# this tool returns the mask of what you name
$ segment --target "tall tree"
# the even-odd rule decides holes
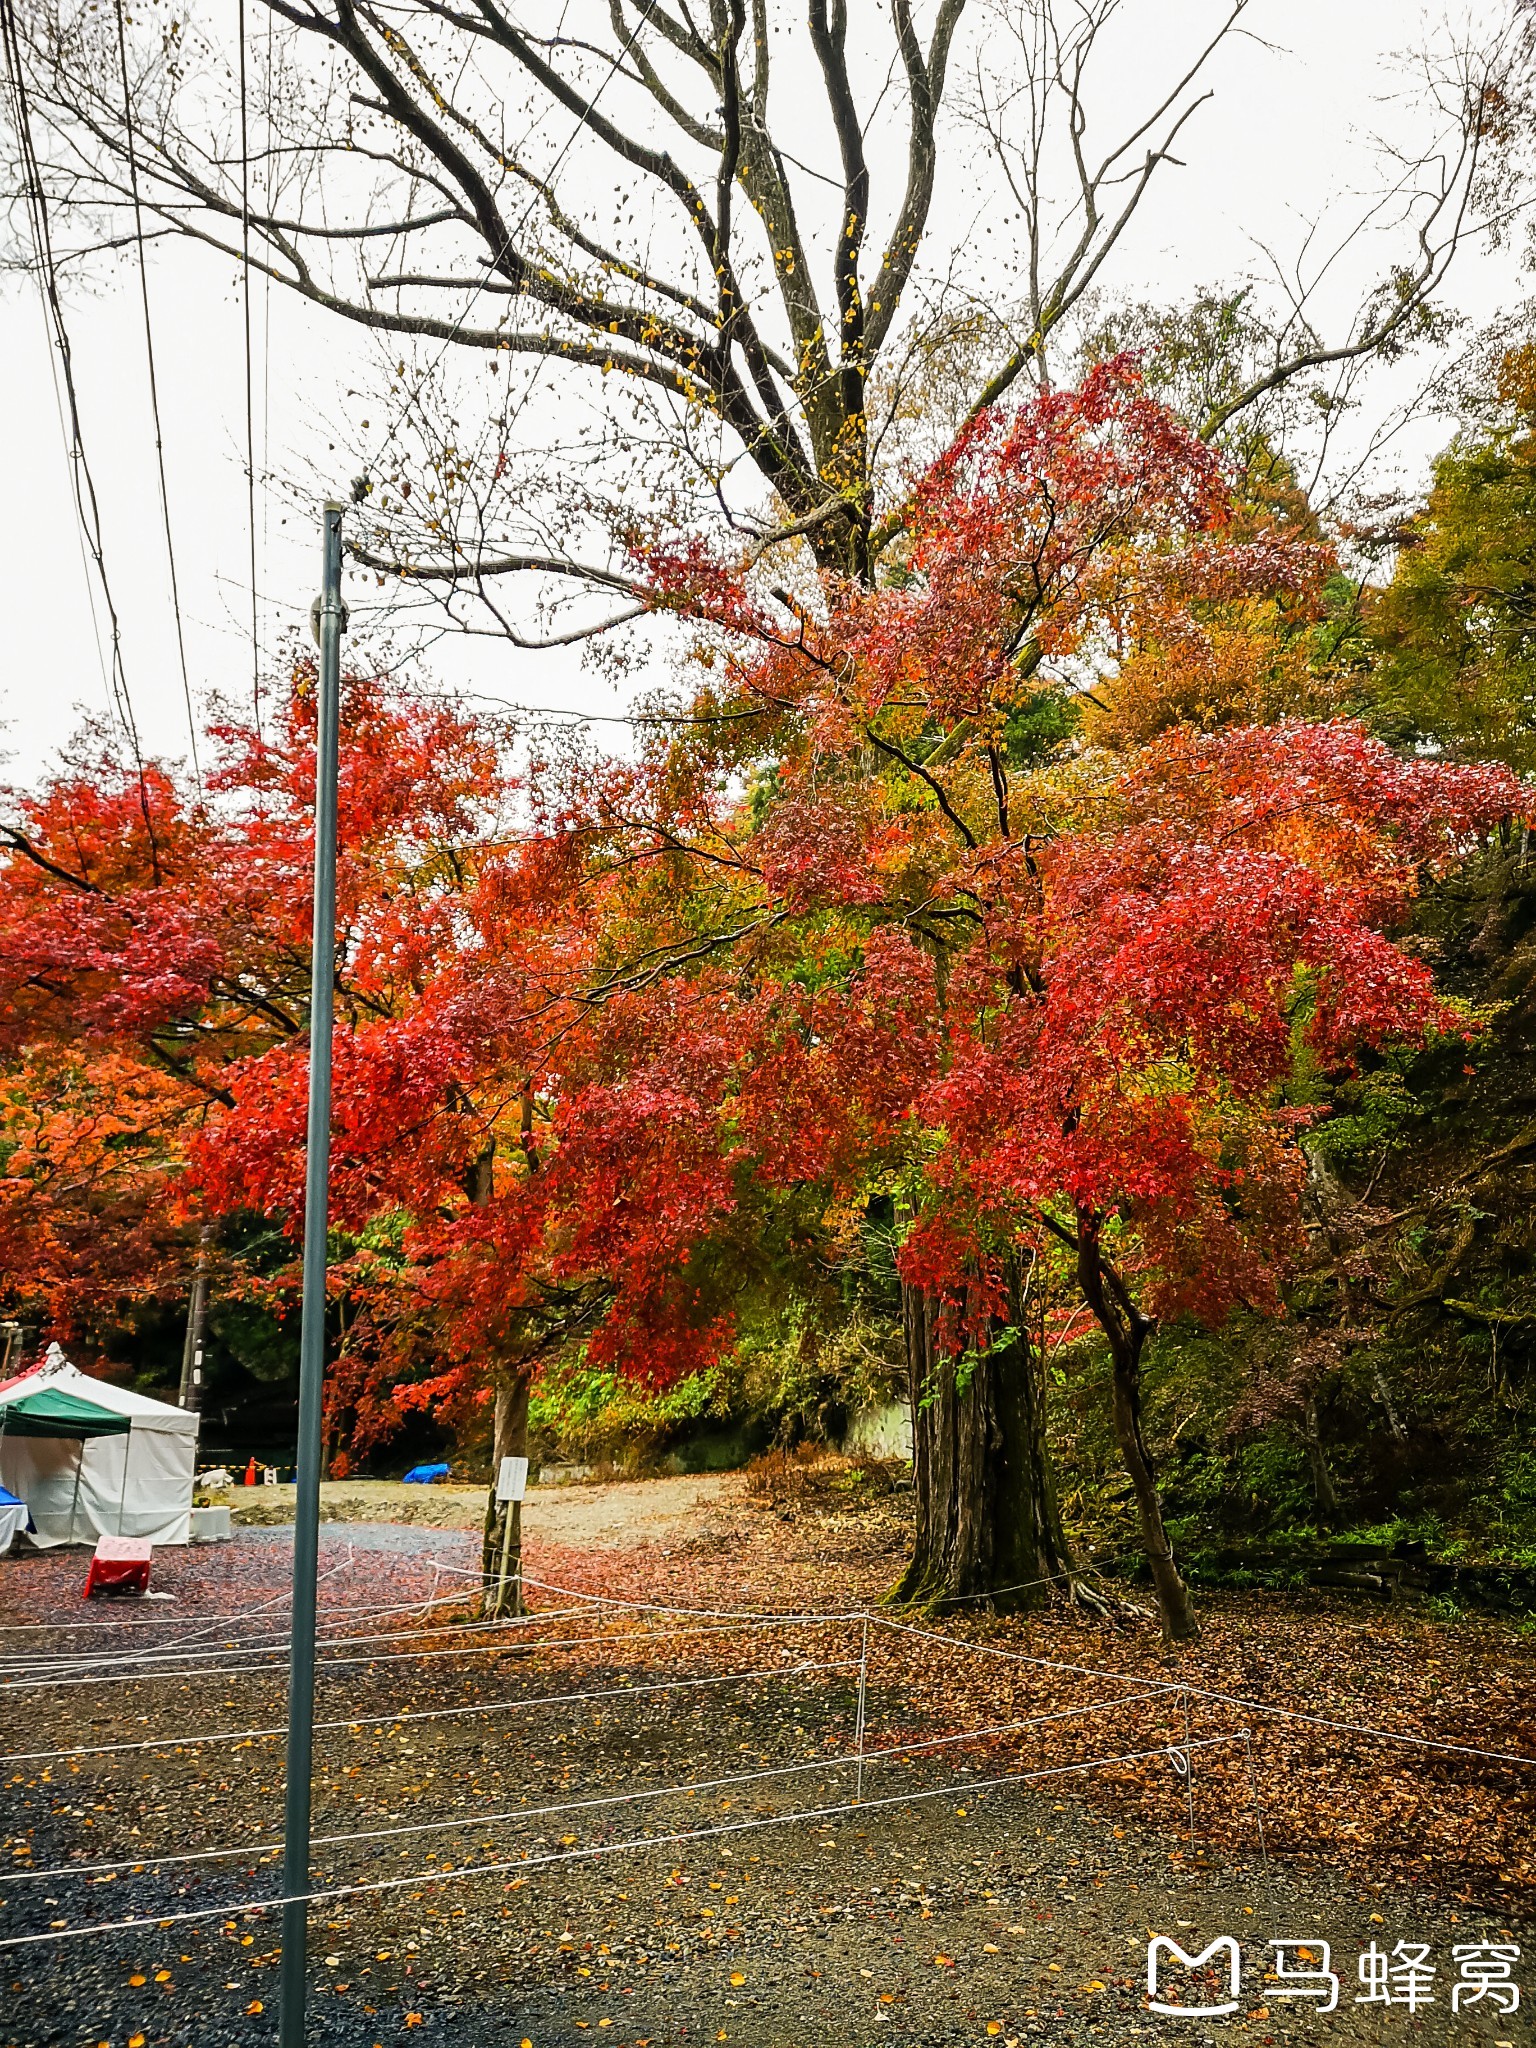
[[[85,0],[47,0],[19,21],[26,107],[53,213],[79,224],[63,258],[130,235],[142,212],[156,234],[188,235],[382,340],[393,374],[359,450],[360,558],[443,598],[451,618],[522,639],[534,630],[506,583],[638,601],[616,537],[666,507],[692,527],[717,517],[761,538],[801,536],[820,564],[866,582],[904,531],[903,419],[914,379],[937,349],[955,370],[953,433],[1022,380],[1049,381],[1056,338],[1108,266],[1147,193],[1183,160],[1216,67],[1244,36],[1250,0],[1208,0],[1178,13],[1128,0],[1009,0],[979,16],[961,0],[880,9],[813,0],[802,14],[774,0],[580,0],[549,34],[494,3],[267,0],[272,57],[231,60],[225,27],[145,18],[120,61],[121,19]],[[1246,376],[1211,394],[1206,433],[1282,387],[1399,350],[1421,333],[1458,243],[1482,218],[1485,148],[1517,91],[1519,48],[1509,33],[1447,47],[1418,68],[1422,146],[1393,155],[1389,198],[1280,268],[1283,304]],[[1327,333],[1315,291],[1336,256],[1379,226],[1388,203],[1403,239]],[[607,415],[598,439],[549,462],[549,407],[531,408],[543,375]],[[1103,110],[1150,25],[1157,30],[1156,72],[1113,128]],[[996,308],[984,347],[954,354],[955,317],[983,297]],[[979,191],[1002,226],[991,276],[971,224]],[[500,381],[459,388],[449,359],[484,364]],[[588,610],[566,633],[601,626]]]
[[[1398,529],[1395,567],[1388,587],[1368,599],[1366,623],[1380,655],[1366,684],[1378,726],[1404,744],[1440,747],[1461,758],[1495,758],[1527,772],[1536,764],[1536,346],[1525,344],[1503,354],[1492,391],[1482,393],[1481,418],[1470,423],[1436,462],[1427,501]]]
[[[0,1194],[15,1222],[5,1245],[5,1281],[19,1298],[76,1326],[134,1292],[185,1295],[199,1222],[242,1206],[232,1172],[216,1188],[193,1167],[247,1102],[302,1098],[306,1081],[314,677],[301,663],[259,738],[248,720],[226,719],[207,738],[206,800],[161,767],[125,766],[98,732],[36,793],[8,792],[0,825],[0,1060],[4,1171]],[[451,901],[465,879],[458,847],[482,834],[501,800],[502,735],[492,722],[472,727],[441,706],[409,702],[372,678],[347,680],[347,743],[342,775],[338,1005],[350,1045],[364,1020],[399,1027],[419,998],[425,963],[457,941]],[[442,1067],[422,1074],[410,1108],[443,1117],[453,1145],[434,1147],[431,1117],[409,1147],[421,1172],[444,1171],[484,1142],[463,1100],[429,1095]],[[268,1206],[294,1220],[303,1143],[252,1122],[247,1130],[249,1186],[266,1170]],[[345,1215],[373,1216],[368,1190],[383,1183],[364,1163],[361,1203],[342,1182]],[[345,1108],[384,1147],[364,1100]]]
[[[796,590],[697,546],[635,554],[647,602],[692,624],[707,681],[687,702],[658,701],[639,756],[604,760],[569,741],[512,784],[497,733],[363,677],[349,685],[343,776],[335,1222],[359,1247],[342,1278],[361,1306],[339,1385],[369,1428],[411,1406],[495,1401],[505,1448],[539,1358],[563,1343],[659,1384],[729,1343],[742,1293],[776,1253],[827,1259],[880,1194],[898,1213],[921,1484],[912,1594],[1010,1601],[1077,1576],[1053,1498],[1031,1295],[1036,1271],[1063,1259],[1113,1358],[1114,1420],[1168,1634],[1193,1630],[1140,1413],[1146,1344],[1160,1317],[1272,1306],[1297,1235],[1302,1124],[1283,1091],[1294,1058],[1337,1070],[1360,1050],[1463,1025],[1390,935],[1419,883],[1524,800],[1507,769],[1399,760],[1352,725],[1231,723],[1082,744],[1080,712],[1143,665],[1202,667],[1212,622],[1261,646],[1313,616],[1332,556],[1293,525],[1256,523],[1216,454],[1114,359],[1073,390],[983,414],[912,488],[900,561],[877,588],[828,569]],[[229,725],[209,805],[193,805],[160,774],[81,772],[16,810],[0,872],[0,1029],[18,1056],[42,1047],[157,1071],[182,1092],[185,1182],[210,1214],[256,1209],[297,1229],[302,1207],[312,689],[303,669],[268,739]]]
[[[1147,1336],[1169,1311],[1217,1320],[1242,1301],[1270,1307],[1298,1226],[1299,1123],[1280,1093],[1297,1043],[1325,1066],[1393,1036],[1458,1028],[1423,969],[1383,937],[1429,870],[1521,798],[1507,772],[1400,763],[1352,726],[1299,725],[1171,735],[1121,757],[1056,745],[1080,702],[1151,649],[1199,662],[1208,612],[1264,600],[1249,629],[1262,639],[1287,608],[1307,617],[1332,558],[1293,531],[1239,527],[1222,465],[1117,362],[1008,416],[986,415],[915,491],[902,581],[871,593],[830,575],[812,600],[692,551],[650,562],[657,598],[708,624],[717,679],[648,759],[579,773],[555,839],[576,846],[606,969],[584,985],[550,1088],[555,1148],[537,1198],[565,1271],[609,1274],[614,1298],[593,1335],[604,1356],[681,1343],[695,1359],[728,1330],[700,1279],[770,1190],[819,1189],[830,1214],[885,1188],[902,1202],[921,1523],[909,1592],[1002,1600],[1074,1571],[1051,1497],[1035,1362],[1022,1319],[1025,1270],[1060,1245],[1113,1357],[1116,1425],[1169,1635],[1192,1630],[1140,1418]],[[774,769],[744,801],[740,772],[767,752]]]

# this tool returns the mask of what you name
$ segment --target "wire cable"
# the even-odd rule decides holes
[[[564,1615],[586,1614],[587,1609],[541,1610],[537,1615],[499,1618],[460,1623],[447,1620],[405,1628],[369,1632],[348,1631],[319,1639],[317,1649],[354,1647],[371,1643],[402,1642],[428,1637],[480,1635],[528,1626]],[[185,1655],[187,1645],[150,1645],[141,1651],[123,1650],[55,1660],[37,1660],[6,1666],[16,1674],[16,1689],[24,1689],[28,1677],[43,1685],[51,1678],[66,1679],[79,1672],[92,1670],[106,1663],[133,1666],[136,1674],[163,1668]],[[202,1653],[209,1658],[283,1654],[291,1639],[286,1633],[255,1641],[233,1642],[219,1649],[208,1648]],[[198,1669],[214,1676],[227,1666],[205,1665]],[[0,1682],[0,1693],[12,1688]]]
[[[121,1619],[90,1619],[75,1621],[41,1620],[0,1624],[0,1633],[46,1630],[61,1634],[99,1629],[139,1629],[195,1626],[201,1634],[216,1630],[219,1624],[248,1621],[291,1599],[291,1589],[285,1586],[271,1601],[233,1613],[207,1615],[194,1610],[183,1614],[126,1615]],[[341,1616],[364,1616],[426,1609],[440,1605],[461,1604],[471,1597],[471,1589],[465,1588],[446,1594],[359,1605],[344,1603],[318,1609],[319,1614]],[[356,1561],[353,1553],[343,1563],[320,1575],[320,1584]],[[430,1556],[430,1553],[403,1553],[410,1558]]]
[[[220,1632],[216,1624],[226,1617],[205,1618],[204,1625],[195,1626],[190,1636],[183,1637],[177,1648],[182,1652],[213,1634]],[[317,1584],[322,1584],[352,1568],[356,1559],[353,1546],[348,1544],[346,1557],[318,1576]],[[252,1620],[292,1597],[287,1589],[247,1612]],[[147,1618],[143,1623],[126,1623],[122,1626],[158,1625]],[[91,1661],[88,1651],[78,1654],[77,1661]],[[15,1659],[7,1659],[6,1668],[15,1668]],[[189,1623],[197,1622],[199,1617],[186,1617]],[[82,1623],[68,1626],[83,1627],[94,1624]],[[14,1624],[18,1627],[30,1627],[36,1624]],[[103,1627],[119,1625],[112,1623],[100,1623]],[[47,1668],[47,1660],[40,1660],[43,1668]]]
[[[687,1795],[798,1772],[836,1768],[856,1758],[820,1758],[689,1783],[647,1788],[543,1806],[500,1809],[376,1829],[350,1830],[313,1838],[315,1846],[392,1839],[405,1835],[462,1828],[483,1828],[509,1820],[537,1818],[642,1800]],[[640,1686],[612,1688],[501,1703],[505,1708],[578,1703],[718,1686],[736,1682],[858,1668],[858,1658],[822,1664],[813,1662]],[[160,1855],[142,1854],[95,1863],[9,1870],[3,1882],[93,1876],[107,1872],[156,1869],[188,1863],[276,1853],[284,1845],[277,1841]],[[1028,1725],[1020,1721],[1001,1729],[969,1731],[912,1748],[938,1747]],[[905,1749],[866,1753],[871,1762],[882,1755],[907,1754]]]
[[[870,1613],[867,1619],[889,1630],[1007,1661],[1070,1674],[1124,1683],[1143,1683],[1278,1718],[1335,1730],[1356,1733],[1409,1745],[1488,1760],[1536,1767],[1536,1755],[1487,1749],[1381,1729],[1371,1725],[1313,1715],[1213,1689],[1188,1685],[1186,1681],[1162,1681],[1110,1668],[1090,1667],[1032,1656],[899,1622],[886,1613]],[[732,1610],[663,1607],[650,1603],[630,1603],[600,1595],[587,1594],[525,1575],[523,1583],[641,1612],[695,1615],[713,1619],[728,1616]],[[823,1616],[800,1619],[862,1618]]]
[[[973,1642],[898,1622],[885,1615],[872,1615],[870,1619],[889,1629],[1010,1662],[1082,1676],[1141,1683],[1170,1692],[1184,1692],[1194,1697],[1289,1721],[1435,1751],[1536,1768],[1536,1755],[1494,1750],[1393,1731],[1340,1718],[1319,1716],[1179,1681],[1163,1681],[1148,1677],[1138,1681],[1134,1674],[1060,1662]]]
[[[149,290],[137,153],[134,130],[122,0],[114,0],[123,101],[124,130],[138,264],[148,382],[169,580],[194,775],[200,798],[203,793],[196,720],[191,689],[168,492]]]
[[[171,1669],[139,1669],[120,1675],[47,1678],[0,1684],[0,1698],[13,1694],[114,1685],[140,1685],[162,1679],[225,1678],[248,1675],[285,1676],[287,1667],[282,1662],[231,1666],[184,1666]],[[425,1651],[402,1651],[355,1657],[330,1656],[317,1658],[317,1668],[323,1671],[366,1665],[370,1668],[404,1662],[423,1663],[445,1657],[500,1656],[519,1646],[499,1643]],[[712,1625],[705,1627],[635,1631],[623,1636],[599,1635],[530,1642],[528,1648],[561,1649],[652,1640],[671,1640],[679,1636],[715,1636],[731,1634],[730,1627]],[[761,1629],[790,1625],[775,1616],[754,1624]],[[817,1615],[814,1621],[846,1620],[851,1617]]]
[[[370,1716],[347,1716],[315,1723],[316,1730],[360,1730],[367,1727],[406,1725],[448,1719],[481,1717],[514,1710],[528,1704],[549,1704],[600,1697],[625,1697],[656,1688],[622,1685],[607,1693],[587,1692],[553,1696],[542,1695],[436,1709],[416,1709]],[[63,1760],[74,1757],[185,1748],[224,1742],[239,1743],[287,1735],[286,1723],[269,1727],[185,1733],[126,1742],[46,1751],[9,1753],[0,1757],[0,1764]],[[773,1676],[792,1669],[835,1668],[816,1665],[768,1667]],[[667,1682],[678,1687],[704,1685],[717,1681],[710,1679]]]
[[[248,532],[251,620],[253,711],[257,744],[261,743],[260,657],[255,466],[253,353],[250,284],[250,219],[246,0],[238,0],[237,8],[242,274],[242,299]]]
[[[0,46],[3,50],[22,176],[23,192],[45,310],[62,374],[67,403],[71,482],[80,530],[96,571],[110,625],[112,695],[136,765],[140,803],[157,881],[159,874],[159,850],[150,809],[146,771],[123,658],[121,626],[107,570],[99,501],[86,449],[75,378],[72,347],[59,289],[57,264],[53,248],[47,195],[35,146],[14,0],[0,0]]]
[[[89,1651],[38,1651],[31,1656],[27,1651],[8,1651],[0,1656],[0,1669],[7,1671],[66,1671],[106,1661],[137,1661],[141,1658],[173,1653],[169,1642],[151,1642],[144,1651],[134,1651],[131,1640],[102,1658]],[[199,1616],[166,1616],[166,1620],[184,1620],[191,1630],[173,1646],[176,1653],[222,1632],[218,1624],[224,1620],[255,1620],[292,1597],[285,1589],[242,1614]],[[134,1622],[66,1622],[66,1628],[155,1628],[160,1625],[160,1616],[148,1616]],[[352,1565],[352,1544],[348,1544],[343,1561],[318,1576],[317,1585],[322,1585]],[[29,1622],[12,1622],[12,1629],[48,1625]]]

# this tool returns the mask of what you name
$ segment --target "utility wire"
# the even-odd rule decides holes
[[[261,275],[263,300],[261,349],[263,376],[262,401],[262,473],[264,482],[271,477],[270,429],[271,425],[271,326],[272,280],[270,270],[264,267]],[[274,65],[274,36],[273,13],[269,6],[266,19],[265,85],[266,130],[264,164],[264,198],[268,214],[272,209],[272,166],[275,160],[272,104]],[[262,499],[262,560],[270,561],[269,538],[270,490],[264,487]]]
[[[179,660],[188,725],[192,764],[199,795],[203,794],[196,719],[191,690],[166,473],[137,158],[134,131],[122,0],[114,0],[123,98],[124,127],[136,241],[147,368],[162,515]]]
[[[59,290],[46,193],[35,148],[14,0],[0,0],[0,44],[3,48],[13,120],[20,154],[24,197],[48,324],[62,370],[67,407],[71,481],[80,529],[96,571],[110,623],[112,696],[136,764],[141,810],[149,840],[156,881],[159,877],[159,851],[150,811],[147,778],[122,654],[121,627],[106,567],[99,503],[85,447],[70,339]]]
[[[252,328],[250,285],[250,222],[246,0],[238,0],[237,26],[239,45],[239,98],[244,371],[244,387],[252,661],[253,707],[257,742],[261,742],[260,648],[257,582],[257,527],[256,514]]]

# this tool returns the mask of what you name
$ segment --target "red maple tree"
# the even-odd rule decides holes
[[[1037,746],[1041,725],[1104,693],[1145,655],[1199,657],[1213,623],[1286,648],[1310,630],[1331,557],[1312,540],[1243,525],[1216,457],[1139,389],[1125,362],[1008,418],[985,418],[918,490],[902,574],[873,592],[824,577],[795,592],[684,549],[651,557],[659,601],[699,621],[716,679],[687,706],[679,736],[635,764],[585,763],[551,814],[537,860],[559,882],[542,927],[580,982],[546,968],[550,1053],[528,1061],[551,1133],[540,1181],[509,1189],[501,1246],[607,1288],[592,1350],[654,1374],[707,1355],[730,1331],[694,1277],[728,1264],[774,1199],[817,1189],[829,1216],[876,1189],[897,1194],[904,1218],[921,1528],[909,1592],[995,1589],[1002,1568],[1072,1571],[1052,1505],[985,1477],[992,1375],[1029,1375],[1017,1297],[1049,1243],[1062,1246],[1114,1358],[1116,1423],[1168,1632],[1192,1629],[1139,1420],[1143,1346],[1160,1315],[1219,1320],[1238,1301],[1269,1307],[1298,1236],[1299,1139],[1311,1112],[1285,1097],[1296,1054],[1336,1071],[1364,1047],[1463,1026],[1389,935],[1424,873],[1454,860],[1523,794],[1504,771],[1399,760],[1347,722],[1179,730],[1139,747]],[[1045,1463],[1039,1399],[1022,1421],[1012,1394],[1024,1467]],[[998,1537],[1010,1518],[1030,1536],[1022,1548]]]
[[[1113,1357],[1115,1420],[1168,1633],[1192,1630],[1139,1418],[1145,1343],[1159,1318],[1271,1306],[1297,1239],[1302,1135],[1314,1110],[1288,1086],[1299,1062],[1336,1072],[1365,1047],[1464,1026],[1390,935],[1419,883],[1525,800],[1507,771],[1399,759],[1348,722],[1243,723],[1255,674],[1302,671],[1330,556],[1315,540],[1243,517],[1217,457],[1144,393],[1124,360],[1007,415],[984,415],[913,493],[901,559],[874,590],[799,566],[795,586],[688,546],[644,550],[656,605],[692,622],[706,679],[634,760],[552,748],[512,781],[495,735],[378,683],[353,683],[344,719],[334,1215],[350,1246],[336,1273],[353,1311],[332,1386],[362,1447],[415,1404],[450,1415],[495,1394],[498,1450],[516,1449],[537,1361],[569,1343],[656,1384],[719,1354],[745,1288],[771,1277],[770,1244],[832,1256],[873,1196],[895,1205],[917,1441],[918,1544],[905,1589],[915,1597],[1000,1597],[1079,1576],[1054,1502],[1031,1296],[1049,1258],[1066,1264]],[[120,1059],[181,1091],[182,1120],[166,1153],[188,1214],[259,1210],[296,1232],[301,1209],[311,742],[303,675],[272,742],[224,727],[224,761],[206,806],[157,784],[145,816],[125,778],[54,789],[21,816],[0,874],[0,1030],[16,1057]],[[1201,685],[1158,716],[1155,681],[1191,672]],[[1138,679],[1135,719],[1112,717],[1125,678]],[[1214,669],[1245,679],[1222,700]]]

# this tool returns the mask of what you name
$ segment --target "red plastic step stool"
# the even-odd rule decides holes
[[[99,1592],[145,1593],[149,1590],[152,1554],[152,1543],[147,1539],[135,1539],[104,1535],[99,1539],[89,1567],[84,1592],[87,1599]]]

